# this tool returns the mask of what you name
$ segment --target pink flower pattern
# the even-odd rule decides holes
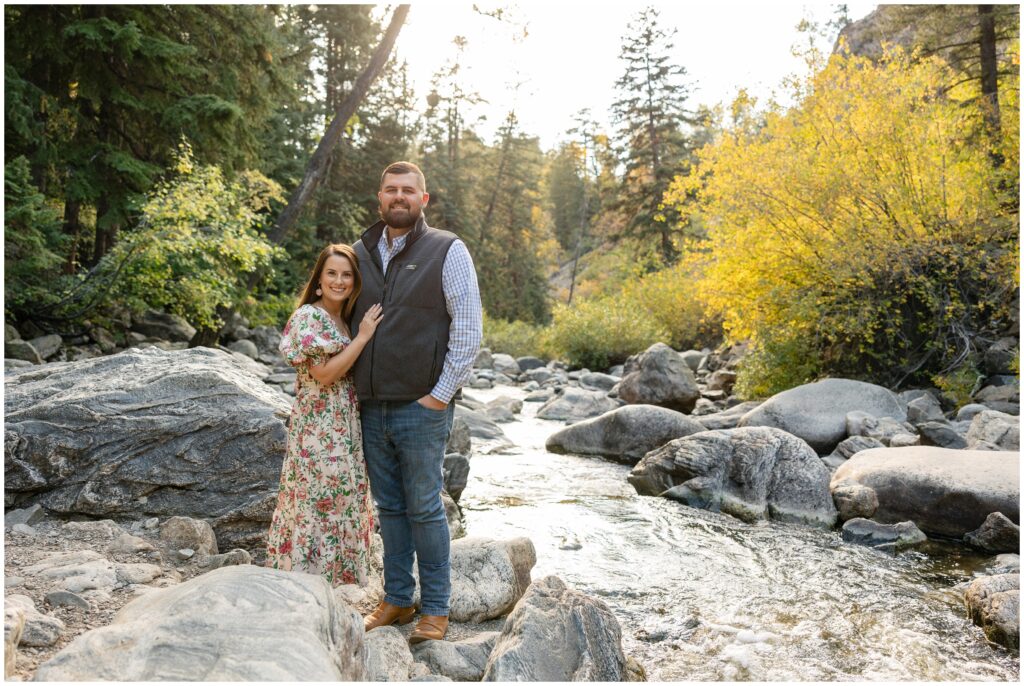
[[[320,384],[309,372],[309,366],[321,363],[344,349],[351,340],[338,331],[326,312],[313,305],[304,305],[293,314],[283,332],[280,350],[290,364],[297,368],[296,395],[289,422],[287,450],[282,469],[280,485],[267,543],[267,566],[275,569],[294,570],[323,575],[333,586],[356,583],[364,586],[369,580],[371,534],[374,528],[374,514],[363,452],[360,420],[354,385],[347,376],[328,386]]]

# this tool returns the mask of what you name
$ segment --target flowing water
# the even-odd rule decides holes
[[[991,562],[951,545],[893,556],[842,542],[838,533],[787,524],[747,524],[728,516],[694,509],[663,498],[639,496],[626,480],[630,467],[591,457],[546,453],[544,439],[565,424],[535,418],[538,403],[526,403],[516,422],[501,425],[516,448],[508,454],[473,454],[469,481],[461,500],[468,535],[498,538],[529,537],[538,551],[534,580],[553,573],[584,593],[600,598],[611,608],[622,626],[623,649],[645,667],[649,680],[839,680],[1019,680],[1019,655],[991,645],[966,616],[954,585],[972,578]],[[483,402],[499,396],[524,397],[520,389],[500,387],[469,394]]]

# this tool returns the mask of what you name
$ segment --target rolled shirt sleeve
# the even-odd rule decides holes
[[[469,377],[482,341],[482,309],[477,279],[473,262],[466,245],[460,240],[456,240],[452,244],[446,256],[442,272],[442,284],[447,310],[451,319],[448,347],[441,376],[430,395],[447,404]]]

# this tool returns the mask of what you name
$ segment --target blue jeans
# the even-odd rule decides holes
[[[454,402],[445,411],[428,409],[415,401],[366,401],[361,403],[361,418],[364,447],[372,495],[377,504],[384,549],[384,588],[386,601],[400,607],[412,607],[415,582],[412,572],[414,553],[418,564],[421,594],[420,608],[423,615],[447,616],[449,612],[450,590],[450,535],[444,507],[440,495],[443,485],[443,463],[446,446],[454,417]]]

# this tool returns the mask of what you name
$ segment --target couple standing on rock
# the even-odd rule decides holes
[[[384,548],[384,600],[364,621],[366,629],[413,621],[415,581],[412,572],[415,554],[421,587],[421,618],[409,642],[443,638],[447,630],[450,595],[450,535],[441,495],[445,449],[454,417],[453,398],[469,374],[482,338],[482,314],[475,269],[465,244],[450,232],[429,228],[421,212],[429,200],[422,171],[414,164],[399,161],[385,168],[378,195],[381,220],[369,228],[353,246],[330,244],[320,254],[293,315],[284,330],[280,350],[297,371],[296,396],[292,411],[277,503],[268,538],[268,567],[322,574],[333,585],[368,582],[370,570],[370,545],[374,524],[370,493],[376,502]]]

